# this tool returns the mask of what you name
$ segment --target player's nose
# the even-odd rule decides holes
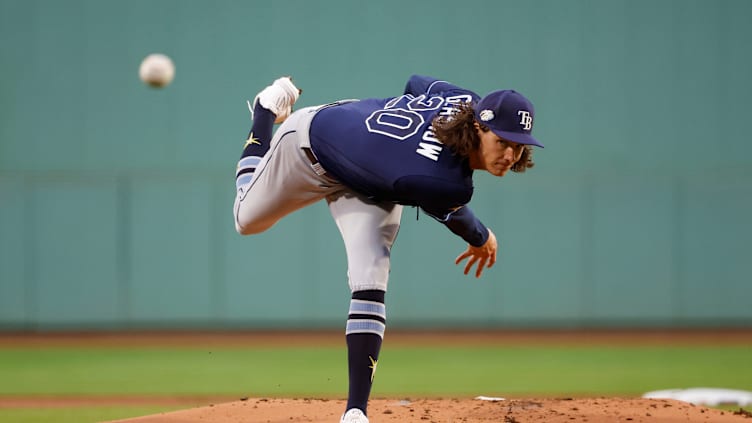
[[[504,159],[508,161],[514,161],[515,152],[513,148],[509,146],[504,147],[503,155]]]

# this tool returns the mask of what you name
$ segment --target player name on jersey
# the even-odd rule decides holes
[[[421,137],[422,141],[418,143],[418,148],[416,149],[416,153],[424,157],[434,161],[438,161],[440,153],[443,149],[443,143],[436,138],[433,127],[429,125]],[[473,101],[470,95],[461,95],[444,98],[438,116],[450,117],[456,110],[453,105],[465,102]],[[433,97],[437,99],[442,97]]]

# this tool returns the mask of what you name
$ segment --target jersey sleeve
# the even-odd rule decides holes
[[[438,216],[424,209],[425,212],[446,226],[450,231],[459,236],[469,244],[478,247],[482,246],[488,240],[489,234],[487,227],[479,220],[468,206],[463,206],[453,211],[446,213],[444,217]]]
[[[451,184],[446,181],[419,177],[406,177],[399,180],[395,185],[398,191],[410,194],[404,196],[415,200],[412,204],[417,206],[430,216],[443,224],[452,232],[470,244],[477,247],[485,244],[489,235],[487,227],[478,219],[470,208],[466,205],[472,197],[472,190],[461,184]]]
[[[453,93],[460,94],[470,94],[474,97],[478,96],[471,91],[442,80],[428,76],[416,75],[412,75],[405,86],[404,94],[409,94],[414,96],[418,96],[424,94],[449,94]]]

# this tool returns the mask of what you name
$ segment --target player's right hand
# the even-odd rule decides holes
[[[485,244],[479,247],[468,245],[467,250],[458,256],[455,261],[455,264],[458,264],[467,258],[469,259],[464,268],[464,274],[467,275],[472,267],[477,263],[477,268],[475,274],[476,278],[479,278],[486,267],[490,268],[495,264],[498,246],[496,238],[494,234],[489,228],[489,236]]]

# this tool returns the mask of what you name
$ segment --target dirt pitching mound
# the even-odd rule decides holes
[[[722,423],[741,422],[752,423],[752,413],[744,411],[723,411],[672,400],[615,398],[516,399],[499,401],[491,401],[472,399],[373,399],[369,405],[369,418],[371,423],[394,422],[455,422],[460,423],[483,422],[519,423],[535,422],[558,423],[586,422],[590,423],[637,422],[707,422]],[[218,404],[197,408],[117,421],[121,423],[283,423],[298,422],[337,423],[344,408],[344,401],[315,399],[280,399],[253,398],[239,401]]]

